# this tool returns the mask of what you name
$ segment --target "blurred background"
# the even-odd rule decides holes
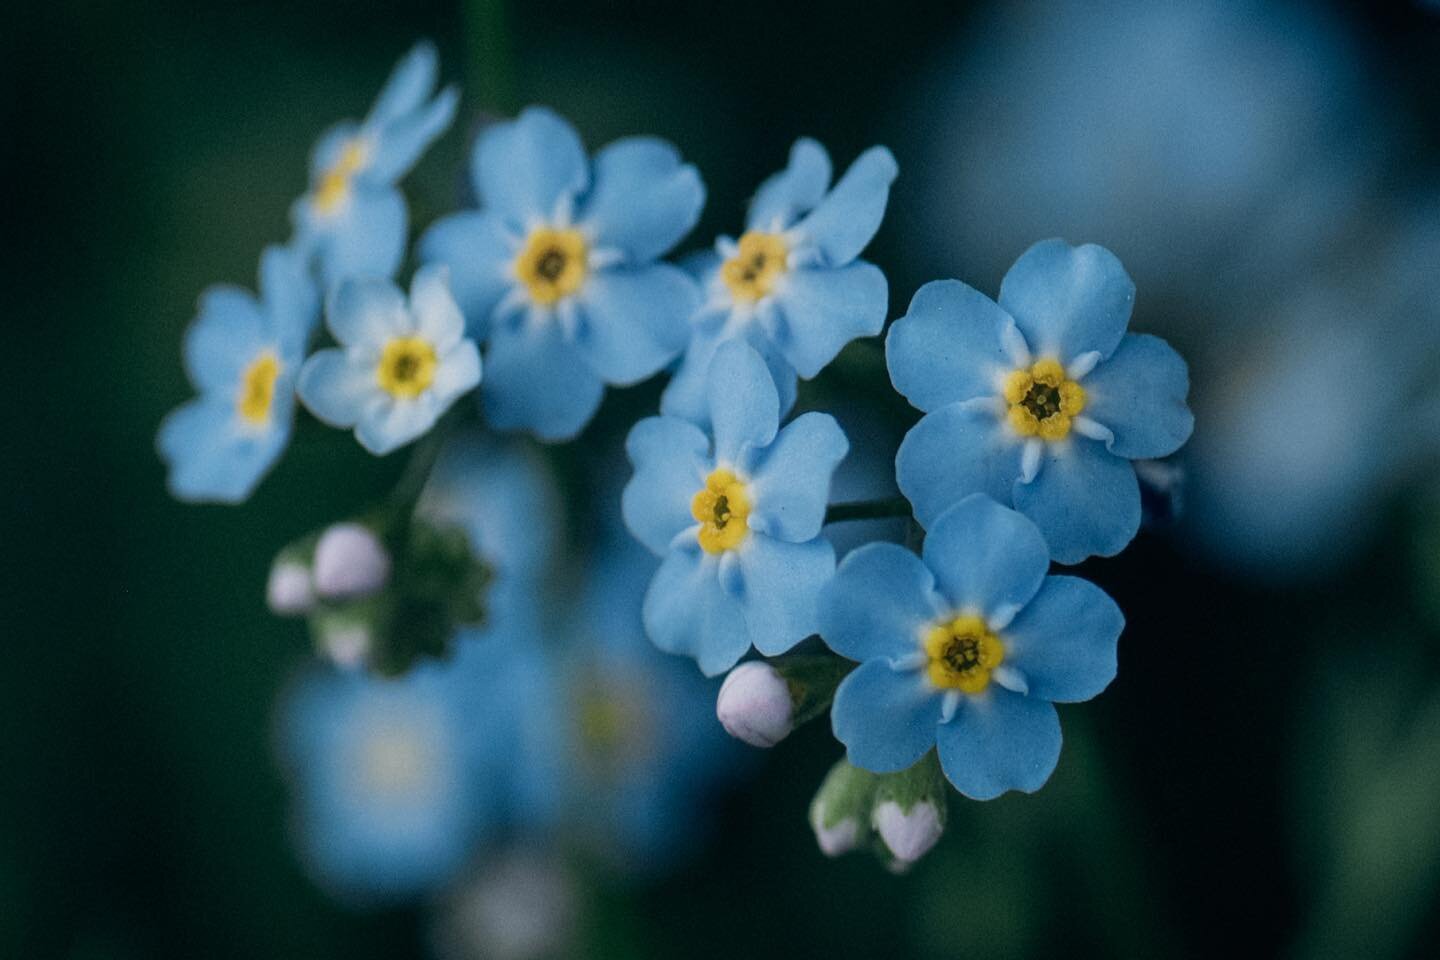
[[[389,2],[189,4],[166,0],[103,4],[60,1],[29,9],[5,34],[9,337],[20,340],[7,370],[5,665],[0,671],[0,955],[33,958],[771,957],[1318,956],[1427,957],[1440,950],[1440,258],[1440,10],[1421,2],[1275,4],[1206,0],[1022,3],[611,3]],[[201,288],[219,280],[251,286],[260,247],[285,238],[313,139],[335,119],[362,116],[395,60],[421,36],[439,45],[446,78],[464,85],[461,119],[405,183],[417,229],[461,203],[467,142],[483,118],[546,102],[574,121],[591,147],[628,132],[665,135],[703,172],[710,202],[688,249],[739,227],[748,195],[802,133],[826,143],[840,167],[873,142],[891,146],[902,170],[871,258],[890,276],[892,319],[926,279],[955,276],[993,295],[1005,268],[1034,240],[1057,235],[1114,249],[1138,283],[1134,328],[1164,335],[1191,361],[1197,430],[1175,469],[1156,470],[1155,523],[1124,555],[1082,568],[1116,597],[1128,617],[1117,682],[1095,702],[1062,710],[1067,750],[1043,792],[978,804],[955,797],[947,836],[908,876],[892,877],[863,855],[827,861],[805,823],[808,798],[841,749],[818,722],[767,754],[743,750],[716,782],[666,813],[663,865],[638,871],[546,833],[482,846],[445,890],[375,903],[339,896],[307,849],[281,753],[286,698],[313,659],[303,626],[270,616],[263,600],[270,560],[283,543],[385,496],[404,458],[372,459],[346,437],[303,424],[285,460],[244,508],[185,507],[168,499],[152,439],[161,416],[188,395],[178,348]],[[823,408],[834,390],[873,390],[874,421],[858,425],[882,466],[915,413],[886,393],[879,347],[858,343],[801,400]],[[608,451],[659,396],[655,382],[610,397],[583,444]],[[544,453],[562,495],[574,499],[577,453]]]

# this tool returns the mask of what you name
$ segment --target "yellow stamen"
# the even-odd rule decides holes
[[[336,160],[321,176],[314,194],[313,206],[321,215],[329,216],[337,212],[347,203],[351,193],[351,181],[354,175],[363,169],[368,163],[370,151],[368,144],[358,138],[348,142],[342,149]]]
[[[962,615],[934,625],[927,633],[923,645],[928,660],[927,675],[932,685],[944,689],[954,689],[969,694],[981,693],[990,685],[992,671],[1002,662],[1004,655],[1003,644],[988,628],[980,616]]]
[[[1070,431],[1073,418],[1083,410],[1086,401],[1084,389],[1080,384],[1067,378],[1063,367],[1053,358],[1036,361],[1029,370],[1015,370],[1008,375],[1002,387],[1002,395],[1009,405],[1008,420],[1018,435],[1053,441],[1064,439]]]
[[[777,281],[788,269],[789,247],[782,236],[752,231],[740,237],[736,254],[722,264],[721,275],[736,300],[753,303],[770,294]]]
[[[526,287],[532,300],[543,305],[551,305],[576,292],[584,282],[588,267],[588,248],[584,237],[580,230],[539,227],[532,231],[514,263],[515,274]]]
[[[707,476],[705,486],[694,495],[691,506],[693,517],[702,524],[697,538],[703,550],[713,554],[738,547],[748,535],[747,519],[751,509],[747,488],[734,472],[725,468],[718,468]]]
[[[245,421],[255,426],[263,426],[269,423],[272,411],[276,382],[281,371],[281,364],[274,351],[266,350],[253,360],[241,376],[241,384],[236,403],[239,414]]]
[[[430,387],[433,382],[438,362],[436,351],[430,341],[418,336],[392,338],[386,343],[376,370],[376,379],[380,386],[396,398],[413,399]]]

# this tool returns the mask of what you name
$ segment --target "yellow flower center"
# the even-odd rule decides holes
[[[432,344],[421,336],[391,338],[386,344],[376,369],[376,379],[380,386],[396,398],[413,399],[430,387],[434,379],[438,361],[436,352]]]
[[[747,520],[751,507],[746,486],[730,469],[718,468],[707,476],[705,486],[694,495],[691,506],[693,517],[702,524],[697,538],[703,550],[713,554],[736,548],[742,543],[748,533]]]
[[[255,426],[265,426],[270,420],[277,380],[281,370],[280,362],[274,351],[266,350],[259,355],[246,369],[242,375],[240,387],[236,401],[237,409],[242,419]]]
[[[532,231],[514,263],[515,274],[526,287],[532,300],[540,304],[551,305],[576,292],[584,282],[587,272],[587,244],[580,230],[539,227]]]
[[[928,660],[927,674],[931,683],[938,688],[958,690],[968,694],[978,694],[989,686],[992,672],[1004,659],[1003,644],[988,628],[980,616],[962,615],[932,626],[925,636],[923,647]]]
[[[1068,379],[1061,364],[1053,359],[1044,359],[1034,363],[1029,370],[1015,370],[1007,376],[1003,389],[1004,398],[1009,403],[1008,418],[1013,429],[1023,437],[1037,437],[1052,441],[1061,440],[1069,434],[1073,418],[1083,410],[1086,402],[1085,392],[1079,383]]]
[[[341,209],[349,199],[351,178],[365,167],[369,159],[369,147],[363,140],[355,139],[346,144],[333,164],[322,174],[314,195],[314,207],[322,215],[329,216]]]
[[[736,254],[721,265],[721,276],[736,300],[753,303],[770,294],[778,279],[788,268],[788,246],[781,235],[751,231],[740,237]]]

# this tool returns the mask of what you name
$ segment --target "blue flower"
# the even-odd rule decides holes
[[[1046,782],[1058,759],[1062,736],[1053,703],[1089,700],[1107,686],[1116,673],[1116,643],[1124,622],[1119,609],[1103,591],[1086,581],[1066,576],[1047,576],[1049,557],[1044,539],[1031,521],[977,493],[948,510],[934,522],[924,542],[923,559],[897,545],[877,542],[850,553],[820,596],[821,634],[833,650],[862,664],[839,685],[832,709],[833,732],[847,747],[850,763],[876,773],[907,769],[935,746],[946,776],[962,794],[983,801],[1012,789],[1033,792]]]
[[[921,523],[928,526],[951,505],[978,491],[1025,514],[1041,529],[1057,562],[1074,563],[1092,555],[1112,556],[1134,539],[1141,517],[1140,492],[1131,460],[1161,457],[1176,451],[1190,435],[1194,420],[1187,406],[1188,374],[1185,362],[1165,342],[1153,336],[1127,333],[1135,287],[1113,253],[1092,244],[1074,248],[1057,239],[1037,243],[1022,255],[1002,281],[999,305],[959,281],[935,281],[919,289],[906,316],[895,322],[886,342],[890,376],[897,390],[926,414],[904,438],[897,457],[897,479]]]
[[[686,341],[686,320],[699,300],[695,284],[682,269],[657,261],[693,227],[705,200],[699,174],[666,141],[644,137],[623,138],[600,150],[590,162],[574,129],[551,111],[532,107],[514,121],[494,125],[481,136],[472,152],[471,177],[482,207],[443,218],[426,232],[418,246],[422,260],[449,265],[457,299],[476,338],[486,343],[487,378],[481,392],[491,423],[503,429],[526,429],[547,440],[567,439],[577,434],[597,410],[605,384],[630,385],[655,374],[676,357]]]
[[[311,412],[331,426],[354,429],[357,440],[373,454],[384,455],[424,434],[458,397],[475,387],[481,376],[480,357],[474,342],[464,336],[464,321],[450,293],[443,268],[433,266],[416,271],[408,304],[397,286],[385,280],[345,281],[330,295],[326,307],[327,327],[341,347],[318,351],[305,362],[298,384],[299,395]]]
[[[710,368],[708,398],[709,435],[689,421],[664,415],[636,423],[626,443],[635,471],[622,496],[625,523],[638,539],[664,560],[645,597],[644,624],[651,639],[663,650],[693,656],[707,676],[721,673],[737,662],[752,644],[767,656],[784,652],[816,630],[816,593],[834,570],[834,548],[820,536],[832,473],[849,448],[844,434],[831,416],[812,411],[779,430],[779,401],[773,380],[760,355],[740,340],[720,346]]]
[[[691,261],[704,289],[705,301],[692,316],[692,335],[683,360],[662,398],[662,413],[706,424],[706,372],[719,343],[742,338],[761,352],[775,377],[782,413],[789,410],[796,397],[796,377],[813,378],[851,339],[879,334],[887,315],[888,293],[885,275],[873,264],[855,259],[878,230],[898,166],[886,148],[875,146],[862,154],[831,190],[831,162],[823,146],[805,138],[794,143],[786,169],[764,181],[752,202],[741,238],[719,237],[714,250]]]
[[[458,102],[458,91],[450,86],[433,96],[439,60],[432,44],[421,42],[399,63],[363,122],[343,121],[325,131],[311,154],[309,191],[294,204],[291,214],[299,247],[315,258],[327,289],[348,278],[392,277],[404,256],[409,221],[404,198],[395,186],[429,146],[452,124]]]
[[[318,295],[298,258],[288,249],[273,246],[264,252],[260,266],[260,299],[234,286],[213,286],[201,295],[198,315],[186,335],[184,353],[187,376],[200,395],[165,417],[157,438],[158,451],[169,467],[169,488],[180,500],[236,503],[245,501],[288,443],[293,421],[294,385],[318,311]]]

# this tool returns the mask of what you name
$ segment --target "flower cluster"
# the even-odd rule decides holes
[[[474,207],[447,215],[419,233],[407,295],[395,277],[409,247],[408,214],[397,183],[456,116],[456,92],[435,93],[436,54],[423,43],[403,60],[363,123],[344,123],[321,137],[290,242],[263,254],[259,297],[225,286],[206,291],[184,353],[198,396],[165,419],[158,441],[177,498],[242,502],[288,444],[297,399],[322,425],[347,430],[376,457],[420,441],[391,500],[298,540],[278,556],[266,592],[276,613],[305,616],[323,659],[286,699],[281,726],[308,861],[321,882],[347,897],[411,896],[453,879],[491,834],[568,835],[640,867],[660,864],[704,788],[733,767],[721,729],[762,747],[826,713],[846,755],[817,795],[811,821],[827,854],[867,845],[895,870],[915,862],[944,831],[947,787],[977,801],[1043,786],[1061,754],[1057,704],[1091,699],[1115,678],[1122,613],[1100,588],[1051,567],[1118,553],[1138,534],[1141,476],[1184,444],[1192,430],[1186,364],[1163,340],[1128,331],[1136,290],[1115,256],[1101,247],[1045,240],[1021,254],[994,301],[955,279],[925,284],[884,339],[890,384],[846,388],[834,412],[819,411],[799,382],[819,377],[849,342],[882,334],[889,310],[886,274],[860,256],[878,232],[899,167],[883,146],[865,150],[833,184],[830,156],[815,140],[797,140],[785,168],[758,186],[741,235],[674,263],[666,260],[696,225],[707,196],[700,175],[669,142],[625,137],[588,155],[574,127],[540,106],[482,129],[469,154]],[[658,414],[633,423],[623,444],[632,469],[622,491],[593,422],[605,391],[660,377]],[[897,448],[880,450],[864,424],[891,385],[922,413]],[[833,504],[832,483],[846,462],[905,498]],[[546,446],[586,435],[568,459],[578,500],[568,512],[548,471]],[[878,517],[898,520],[865,543],[839,525]],[[568,546],[559,515],[584,518]]]

